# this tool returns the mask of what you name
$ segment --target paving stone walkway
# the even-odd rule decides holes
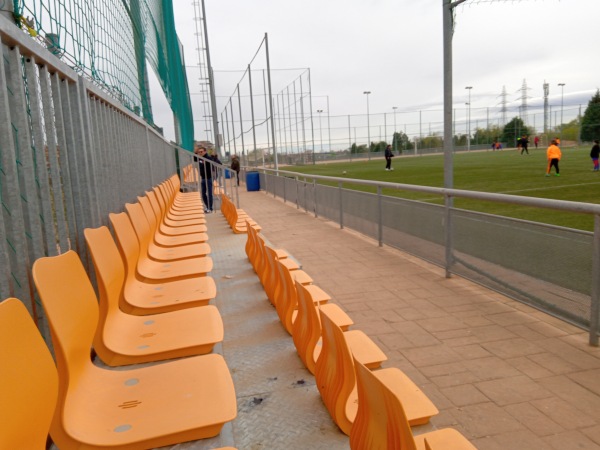
[[[466,436],[481,450],[600,449],[600,349],[587,345],[587,332],[459,277],[445,278],[443,269],[391,248],[381,248],[372,240],[311,215],[262,192],[250,192],[240,189],[240,206],[262,226],[264,235],[276,246],[287,250],[302,264],[304,269],[355,321],[353,328],[362,330],[377,342],[390,358],[383,367],[398,367],[405,371],[436,404],[441,413],[431,421],[435,427],[454,427]]]

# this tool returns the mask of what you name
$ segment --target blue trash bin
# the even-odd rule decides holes
[[[225,174],[225,179],[230,179],[231,177],[231,171],[228,169],[226,169],[224,170]]]
[[[259,173],[257,172],[247,172],[246,177],[246,183],[247,191],[259,191],[260,189],[260,180]]]

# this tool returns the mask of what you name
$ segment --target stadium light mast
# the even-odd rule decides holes
[[[471,132],[470,128],[471,122],[471,91],[473,87],[471,86],[467,86],[464,88],[468,90],[468,103],[466,103],[467,107],[468,107],[467,122],[467,150],[469,153],[470,149],[470,136]]]
[[[203,22],[203,28],[207,70],[209,85],[209,93],[210,97],[214,144],[217,155],[224,157],[221,153],[221,148],[219,136],[219,127],[217,111],[214,77],[210,56],[208,37],[208,32],[206,14],[204,0],[201,0],[201,7]]]
[[[368,137],[368,143],[367,147],[368,155],[368,159],[370,162],[370,148],[371,144],[370,131],[370,121],[369,100],[369,96],[371,93],[371,91],[365,91],[362,93],[366,95],[367,103],[367,125],[368,131],[367,129]]]
[[[396,126],[397,128],[396,121],[396,112],[398,107],[394,106],[395,107],[392,107],[394,114],[394,131],[393,135],[394,151],[397,151],[397,139],[395,135],[396,135]]]
[[[561,143],[562,145],[563,135],[563,126],[564,128],[563,119],[564,99],[564,89],[565,83],[557,83],[559,84],[557,85],[561,87],[561,112],[560,137]]]
[[[324,112],[322,111],[324,110],[320,109],[316,111],[318,113],[319,121],[320,140],[320,151],[323,152],[323,146],[322,129],[321,114]]]

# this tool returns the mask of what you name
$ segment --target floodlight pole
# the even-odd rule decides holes
[[[395,106],[393,107],[392,107],[394,114],[394,127],[393,140],[392,138],[394,145],[394,151],[397,152],[397,139],[395,135],[396,133],[396,113],[397,107]]]
[[[470,131],[471,119],[471,92],[472,86],[468,86],[464,88],[468,90],[468,100],[467,107],[468,105],[467,130],[467,150],[469,153],[470,149],[470,137],[471,129]]]
[[[453,96],[452,91],[452,47],[453,25],[453,9],[466,0],[442,0],[443,8],[443,26],[444,98],[444,189],[453,189],[453,150],[452,117]],[[445,199],[445,240],[446,258],[445,269],[447,278],[451,277],[450,269],[453,262],[452,243],[451,209],[453,205],[453,198],[446,194]]]
[[[207,21],[204,0],[201,1],[203,25],[203,30],[205,41],[204,40],[205,45],[206,59],[211,107],[211,113],[213,125],[213,137],[216,154],[222,157],[219,139],[219,129],[214,80],[214,75],[211,63],[208,36]]]
[[[561,87],[561,117],[560,132],[560,136],[561,144],[562,146],[563,134],[563,117],[564,97],[564,89],[565,83],[557,83],[559,84],[557,85]]]
[[[319,121],[320,140],[320,151],[323,152],[323,146],[322,129],[321,114],[324,112],[322,111],[324,110],[320,109],[316,111],[318,113]]]

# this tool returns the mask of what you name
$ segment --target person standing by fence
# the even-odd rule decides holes
[[[239,159],[237,155],[233,155],[231,162],[231,170],[235,172],[236,174],[237,185],[239,186],[239,177],[240,167],[240,163]]]
[[[201,180],[201,193],[204,206],[204,213],[212,213],[213,203],[213,188],[212,171],[210,162],[203,158],[208,158],[206,148],[201,146],[196,149],[195,153],[199,156],[197,159],[199,167],[199,173]]]
[[[392,171],[394,170],[391,166],[394,155],[391,148],[391,145],[387,145],[384,155],[386,161],[386,165],[385,170],[388,171]]]
[[[553,139],[550,145],[547,150],[547,156],[548,164],[547,169],[546,176],[550,176],[551,167],[554,166],[555,168],[556,176],[560,176],[559,163],[562,155],[560,150],[555,139]]]
[[[592,157],[593,164],[594,166],[593,171],[599,171],[599,167],[600,147],[599,140],[594,140],[594,144],[592,148],[590,154],[591,159]]]

